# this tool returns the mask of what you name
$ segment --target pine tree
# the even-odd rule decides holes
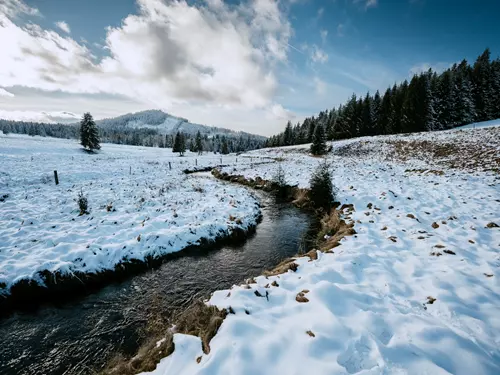
[[[422,75],[420,80],[422,96],[422,106],[421,110],[422,114],[422,124],[420,130],[424,130],[431,131],[436,130],[436,123],[434,107],[434,94],[431,89],[432,70],[429,69],[427,73]]]
[[[373,111],[374,121],[372,126],[369,130],[369,135],[375,135],[377,134],[377,130],[381,107],[381,99],[379,91],[377,90],[374,96],[373,101]]]
[[[85,113],[80,123],[80,135],[81,145],[86,149],[90,151],[98,150],[101,148],[100,143],[97,126],[96,125],[91,114],[89,113]]]
[[[183,133],[179,132],[177,132],[174,140],[172,152],[178,152],[179,154],[179,156],[183,156],[186,149],[185,140]]]
[[[374,126],[375,126],[375,121],[373,107],[373,100],[368,92],[363,101],[362,128],[362,135],[372,135]]]
[[[394,119],[395,115],[392,100],[392,92],[391,88],[388,88],[385,93],[382,99],[379,116],[377,123],[377,134],[392,134],[394,126]]]
[[[224,155],[229,154],[228,144],[225,136],[223,136],[221,142],[221,153],[224,154]]]
[[[332,179],[332,174],[328,164],[325,160],[314,170],[309,181],[310,185],[310,191],[309,196],[315,208],[323,209],[329,212],[336,197],[337,189],[333,186]]]
[[[293,137],[292,126],[290,121],[288,121],[284,132],[284,145],[292,145],[293,143]]]
[[[203,145],[201,135],[199,130],[196,135],[195,146],[195,151],[198,152],[199,155],[202,155],[203,151]],[[239,138],[242,140],[242,137]]]
[[[313,142],[311,146],[310,150],[313,155],[322,155],[326,153],[326,143],[324,129],[322,125],[318,124],[315,129],[313,138]]]
[[[476,112],[479,121],[483,121],[491,119],[491,104],[490,104],[492,95],[491,88],[492,77],[490,63],[490,52],[488,47],[477,59],[473,67],[473,72],[472,72],[474,87],[474,96]]]

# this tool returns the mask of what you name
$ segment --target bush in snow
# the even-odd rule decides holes
[[[324,161],[317,167],[311,176],[310,183],[310,200],[315,208],[322,209],[329,211],[336,196],[337,189],[332,185],[332,176],[330,168],[326,161]]]
[[[284,197],[286,193],[286,188],[287,184],[286,182],[284,170],[282,167],[281,163],[279,161],[278,166],[275,175],[274,175],[272,180],[273,184],[277,187],[276,192],[277,196],[282,197]]]
[[[87,197],[84,196],[83,191],[81,191],[78,195],[77,201],[79,208],[80,212],[80,216],[85,215],[83,214],[88,214],[88,202]]]

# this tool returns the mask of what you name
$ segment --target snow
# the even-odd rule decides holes
[[[210,177],[186,176],[182,169],[214,165],[235,163],[235,156],[197,155],[189,153],[181,158],[173,154],[170,149],[165,149],[103,144],[100,153],[93,155],[85,154],[76,141],[28,136],[2,135],[0,139],[0,283],[6,284],[3,294],[15,283],[22,279],[40,280],[38,273],[43,270],[68,274],[79,271],[89,273],[114,268],[115,264],[127,259],[143,260],[146,256],[157,256],[178,251],[204,238],[211,240],[222,234],[230,233],[237,228],[246,229],[255,224],[260,213],[258,202],[246,188],[220,182]],[[76,199],[80,190],[88,197],[90,214],[80,216]],[[58,170],[60,184],[56,186],[53,179],[53,170]],[[239,158],[239,164],[247,163],[247,159]]]
[[[318,259],[297,258],[298,271],[270,277],[258,276],[251,289],[240,286],[214,293],[208,303],[223,308],[231,306],[235,313],[227,316],[210,345],[211,351],[207,356],[202,352],[200,338],[179,334],[174,334],[175,352],[162,360],[153,374],[438,374],[500,374],[500,228],[487,228],[489,222],[500,224],[500,178],[498,166],[500,151],[500,127],[481,129],[355,139],[332,143],[333,151],[326,158],[333,167],[333,182],[339,188],[338,199],[343,203],[353,203],[356,209],[347,220],[354,220],[357,235],[345,238],[333,253],[318,253]],[[251,155],[280,156],[288,182],[307,187],[310,174],[321,159],[309,156],[303,146],[253,151]],[[254,167],[230,167],[223,169],[228,173],[269,178],[276,172],[277,164],[262,164]],[[299,303],[295,298],[303,289],[309,302]],[[413,143],[417,149],[405,154],[405,146],[397,152],[398,147]],[[458,147],[448,154],[449,144]],[[275,280],[280,286],[270,286]]]
[[[479,128],[496,126],[500,126],[500,119],[496,119],[496,120],[485,121],[483,122],[473,123],[456,128],[458,129],[462,129]]]

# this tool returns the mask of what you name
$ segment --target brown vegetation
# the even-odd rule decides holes
[[[217,332],[228,312],[206,304],[201,301],[197,301],[182,313],[173,319],[174,324],[172,328],[168,328],[165,324],[153,320],[154,327],[149,329],[147,333],[151,335],[147,342],[143,344],[136,355],[131,358],[126,358],[121,355],[115,356],[100,374],[127,375],[132,375],[142,372],[154,370],[161,359],[172,354],[175,348],[173,341],[173,333],[180,333],[200,337],[202,344],[202,350],[207,355],[210,351],[210,342]],[[155,330],[158,332],[151,332]]]

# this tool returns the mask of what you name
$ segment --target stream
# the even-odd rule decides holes
[[[287,203],[279,203],[270,194],[259,191],[253,191],[260,203],[263,217],[255,232],[243,244],[215,247],[209,250],[186,250],[156,268],[132,277],[125,281],[109,285],[92,294],[78,298],[60,305],[45,305],[31,313],[17,312],[0,321],[0,374],[88,374],[100,369],[114,353],[134,354],[144,338],[143,332],[152,306],[157,306],[161,300],[162,313],[168,315],[181,310],[199,297],[208,298],[213,291],[228,288],[275,266],[285,258],[297,254],[304,237],[312,227],[312,217]],[[196,173],[191,178],[208,178],[202,173]]]

